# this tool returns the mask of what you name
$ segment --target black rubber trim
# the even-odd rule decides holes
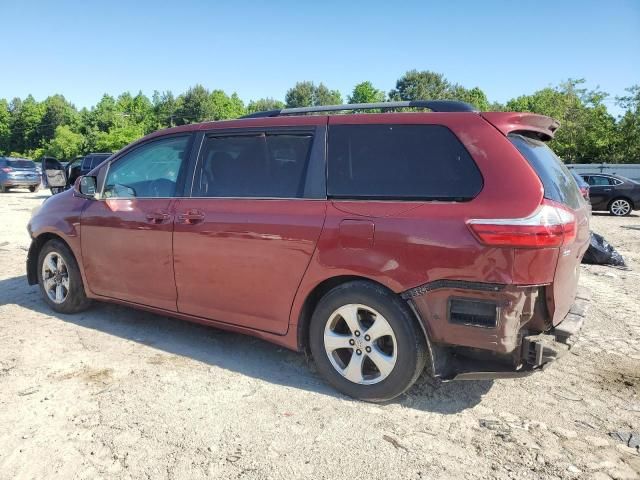
[[[478,282],[473,282],[457,280],[436,280],[407,290],[401,294],[401,298],[407,300],[424,294],[430,291],[446,288],[451,288],[469,290],[491,291],[494,292],[502,291],[507,285],[502,284]]]

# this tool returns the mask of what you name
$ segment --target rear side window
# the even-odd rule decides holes
[[[482,177],[475,163],[460,141],[448,128],[438,125],[385,125],[338,125],[330,127],[328,153],[328,194],[335,198],[390,199],[465,200],[475,197],[480,191],[483,184]]]
[[[313,136],[309,134],[258,134],[253,135],[209,137],[205,142],[196,174],[193,196],[208,197],[300,198],[304,196],[305,180]]]
[[[542,141],[520,135],[512,134],[508,137],[514,145],[526,159],[535,171],[543,184],[545,198],[564,204],[574,209],[580,208],[582,201],[582,197],[576,183],[568,169],[552,150]]]

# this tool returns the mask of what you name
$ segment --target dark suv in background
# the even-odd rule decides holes
[[[59,193],[71,187],[75,182],[78,177],[87,173],[110,157],[113,153],[91,153],[83,157],[77,157],[72,161],[64,165],[56,159],[52,157],[45,157],[42,161],[42,169],[43,185],[51,190],[52,194]]]
[[[595,173],[591,174],[580,173],[581,177],[589,184],[589,197],[593,210],[605,211],[609,211],[611,215],[618,216],[625,216],[630,214],[632,210],[640,209],[640,183],[624,177],[615,175]]]
[[[568,351],[584,319],[573,312],[581,260],[589,241],[589,208],[570,173],[547,145],[558,125],[552,118],[526,113],[476,111],[468,104],[449,101],[419,101],[298,108],[261,112],[241,119],[182,126],[154,133],[128,146],[75,183],[74,189],[49,198],[27,225],[32,239],[27,262],[28,283],[39,284],[44,301],[57,312],[72,313],[88,308],[91,299],[118,303],[257,336],[291,349],[311,352],[320,374],[339,391],[374,402],[393,398],[409,388],[426,366],[430,374],[443,379],[521,376],[539,369]],[[431,112],[334,114],[339,111],[411,108],[429,108]]]
[[[17,158],[0,156],[0,193],[6,192],[11,188],[19,187],[20,188],[28,188],[31,192],[35,192],[38,188],[40,184],[40,178],[35,164],[32,160]]]

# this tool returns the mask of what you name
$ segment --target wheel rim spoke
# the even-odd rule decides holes
[[[382,352],[376,347],[374,346],[371,351],[367,355],[372,362],[373,362],[380,372],[381,376],[386,377],[392,371],[395,364],[395,360],[393,356],[387,355]]]
[[[356,305],[345,305],[339,309],[336,313],[343,319],[349,328],[352,334],[357,330],[361,330],[358,318],[358,309]]]
[[[338,349],[347,348],[354,348],[349,344],[349,340],[353,337],[350,335],[339,334],[329,330],[328,332],[325,332],[324,341],[325,347],[327,350],[332,352]]]
[[[49,271],[54,275],[57,271],[57,265],[55,261],[54,260],[54,256],[52,255],[47,258],[46,265]]]
[[[377,316],[373,324],[369,329],[365,331],[365,334],[370,336],[371,341],[374,341],[382,337],[392,335],[393,331],[387,321],[381,316]]]
[[[362,383],[364,379],[362,371],[363,355],[357,355],[354,351],[346,368],[342,372],[345,377],[349,380],[355,383]]]
[[[62,285],[60,284],[59,283],[56,287],[55,294],[55,300],[58,302],[62,302],[64,298],[64,294]]]
[[[63,287],[68,291],[69,287],[69,278],[67,277],[63,277],[61,282]]]

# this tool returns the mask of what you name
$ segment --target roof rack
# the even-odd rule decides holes
[[[401,101],[369,103],[318,106],[289,108],[256,112],[251,114],[246,115],[240,118],[252,118],[275,117],[279,116],[323,112],[363,110],[376,109],[385,110],[403,108],[425,108],[435,112],[477,112],[478,110],[470,104],[464,102],[452,100],[417,100],[413,101]]]

